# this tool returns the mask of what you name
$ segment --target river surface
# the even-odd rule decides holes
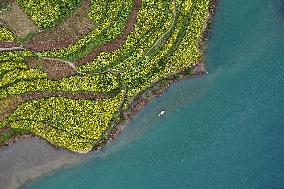
[[[152,101],[141,111],[137,114],[117,140],[108,145],[102,152],[94,154],[92,158],[69,169],[62,169],[25,184],[21,189],[107,189],[111,188],[120,189],[147,189],[220,188],[284,188],[284,15],[284,2],[279,0],[220,0],[213,24],[213,31],[209,34],[208,47],[205,59],[208,75],[182,81],[174,85],[159,98]],[[161,118],[157,116],[162,109],[167,110]]]

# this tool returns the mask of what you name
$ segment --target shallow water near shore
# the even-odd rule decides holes
[[[61,149],[56,149],[45,141],[37,138],[25,138],[18,141],[8,147],[1,149],[0,154],[0,189],[7,189],[16,188],[20,186],[28,180],[36,178],[44,174],[48,174],[52,171],[61,168],[67,168],[81,161],[88,159],[91,155],[85,155],[77,154]]]
[[[252,188],[284,188],[284,58],[284,9],[279,8],[280,4],[284,7],[283,1],[275,0],[220,0],[213,24],[213,30],[209,37],[205,61],[207,65],[208,75],[182,81],[174,85],[159,98],[152,101],[141,111],[137,114],[117,140],[107,145],[105,149],[99,153],[95,153],[92,158],[69,169],[63,169],[25,184],[20,188],[27,189],[43,189],[114,188],[118,189],[149,188]],[[157,116],[162,109],[167,110],[161,118]]]

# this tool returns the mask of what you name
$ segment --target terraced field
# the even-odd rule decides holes
[[[0,21],[0,145],[9,144],[16,136],[32,135],[47,139],[51,144],[77,152],[87,152],[102,145],[109,139],[116,136],[119,129],[116,126],[132,116],[136,112],[151,98],[162,91],[168,85],[176,80],[196,74],[203,74],[202,64],[204,44],[205,40],[204,36],[214,5],[214,1],[208,0],[165,0],[161,1],[149,0],[102,0],[45,0],[39,1],[7,0],[0,9],[0,18],[12,14],[13,6],[19,6],[38,30],[34,30],[25,36],[19,36],[15,28],[20,28],[18,22]]]

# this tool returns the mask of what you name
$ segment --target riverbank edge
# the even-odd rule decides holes
[[[182,80],[186,79],[190,79],[196,77],[201,77],[207,74],[205,69],[205,65],[204,60],[202,60],[195,64],[189,66],[177,72],[162,78],[136,97],[128,106],[125,110],[120,113],[118,121],[110,128],[106,134],[109,137],[105,138],[102,138],[93,148],[88,151],[76,152],[68,150],[68,153],[88,155],[90,153],[96,153],[103,149],[104,146],[117,138],[123,130],[123,129],[127,127],[129,122],[133,117],[137,113],[151,100],[155,98],[159,97],[172,85]],[[203,55],[206,48],[206,43],[208,36],[211,31],[211,24],[215,14],[217,4],[217,0],[211,0],[208,13],[206,19],[201,37],[198,43],[200,51]],[[7,143],[0,147],[1,151],[6,149],[12,144],[27,138],[34,138],[42,140],[46,142],[56,150],[60,151],[65,148],[59,147],[51,143],[47,140],[37,136],[30,134],[24,134],[20,135],[17,135],[10,139]],[[67,166],[68,167],[79,162],[70,161],[69,163],[65,163],[51,169],[47,171],[49,172],[43,171],[35,175],[31,175],[21,178],[22,182],[17,184],[16,188],[18,188],[27,182],[31,180],[36,179],[42,176],[59,169]],[[50,162],[54,161],[51,158]]]
[[[169,87],[178,82],[182,80],[189,79],[196,77],[200,77],[205,75],[209,72],[206,72],[204,58],[201,61],[184,68],[179,71],[160,78],[157,82],[154,83],[145,90],[138,95],[129,103],[127,107],[124,111],[120,112],[119,118],[115,125],[111,129],[108,133],[108,137],[104,138],[97,142],[97,143],[91,150],[84,152],[78,152],[81,153],[87,153],[91,151],[98,151],[102,149],[107,144],[111,142],[116,139],[123,130],[127,127],[129,122],[135,115],[137,113],[142,109],[143,109],[146,104],[155,98],[160,97]],[[218,6],[218,0],[211,0],[210,2],[209,9],[202,32],[201,36],[198,42],[198,46],[201,54],[203,55],[207,47],[207,43],[206,42],[210,33],[212,29],[212,22],[215,15],[217,4]]]
[[[179,71],[160,78],[157,82],[154,83],[145,90],[138,95],[130,102],[125,110],[120,113],[118,118],[115,122],[115,124],[108,129],[105,134],[107,137],[102,138],[90,149],[86,151],[73,151],[67,150],[74,153],[86,154],[92,151],[97,151],[102,150],[104,146],[117,138],[124,128],[126,128],[129,122],[133,117],[137,113],[151,100],[155,98],[160,97],[162,93],[166,91],[170,86],[182,80],[197,77],[203,76],[208,73],[205,70],[205,64],[203,59],[201,61],[184,68]],[[210,0],[209,10],[205,22],[201,36],[198,42],[198,46],[201,54],[203,55],[206,48],[206,42],[211,29],[212,20],[213,20],[218,2],[218,0]],[[47,140],[38,136],[28,133],[26,134],[17,134],[10,139],[4,144],[0,146],[0,150],[4,150],[12,144],[22,139],[29,138],[37,138],[46,141],[52,146],[56,149],[66,149],[53,144]]]

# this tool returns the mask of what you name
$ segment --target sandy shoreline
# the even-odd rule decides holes
[[[70,166],[80,162],[80,161],[88,159],[91,155],[85,155],[74,153],[64,150],[60,149],[56,149],[45,141],[37,138],[26,138],[18,141],[6,148],[0,151],[0,183],[1,189],[16,189],[27,181],[49,173],[57,169]]]

